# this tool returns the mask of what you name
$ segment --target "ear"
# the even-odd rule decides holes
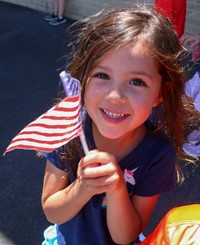
[[[154,107],[158,106],[159,104],[163,102],[163,97],[160,95],[159,94],[157,98],[156,98],[154,103],[153,106]]]

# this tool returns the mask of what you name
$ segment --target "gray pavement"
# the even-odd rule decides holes
[[[43,240],[43,231],[49,224],[46,220],[42,211],[40,200],[45,163],[45,159],[38,159],[33,151],[16,150],[3,157],[3,153],[12,138],[25,126],[52,106],[57,95],[58,85],[58,75],[65,63],[64,55],[69,51],[66,47],[66,38],[69,38],[65,31],[67,26],[73,23],[73,20],[69,20],[66,25],[55,27],[49,26],[43,19],[44,13],[35,11],[22,7],[2,2],[0,2],[0,110],[1,114],[0,127],[0,161],[1,165],[0,176],[0,245],[39,245]],[[194,174],[190,169],[190,174],[186,181],[181,187],[177,187],[176,191],[162,195],[158,203],[147,228],[146,233],[150,232],[155,226],[161,218],[171,207],[193,203],[200,203],[200,168],[198,168]]]

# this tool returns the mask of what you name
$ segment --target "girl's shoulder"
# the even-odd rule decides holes
[[[175,147],[173,143],[167,136],[157,133],[148,132],[146,136],[146,143],[148,146],[155,147],[158,149],[163,150],[165,153],[165,151],[169,151],[169,150],[173,152],[176,152]]]
[[[55,150],[51,152],[43,152],[43,153],[42,155],[48,160],[56,167],[62,170],[64,170],[60,164],[59,165],[58,159],[59,155],[58,157],[58,149]]]
[[[144,138],[141,143],[137,146],[136,150],[138,154],[141,154],[141,152],[148,154],[149,156],[153,156],[153,155],[157,156],[160,155],[164,155],[167,153],[171,155],[176,156],[176,151],[175,147],[173,143],[170,139],[165,136],[161,135],[157,133],[149,132],[147,132]]]

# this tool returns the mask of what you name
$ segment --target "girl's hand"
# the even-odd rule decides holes
[[[114,156],[111,154],[105,152],[101,152],[97,150],[95,150],[90,152],[79,162],[78,173],[77,172],[78,180],[80,185],[83,189],[84,190],[92,195],[104,193],[112,192],[120,188],[120,184],[124,181],[122,172]]]

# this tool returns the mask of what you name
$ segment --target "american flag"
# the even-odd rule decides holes
[[[59,103],[50,109],[34,121],[29,124],[18,134],[14,137],[4,154],[15,149],[36,150],[46,152],[51,152],[57,148],[65,144],[74,138],[81,135],[82,131],[81,111],[80,100],[81,100],[80,91],[81,89],[80,82],[63,71],[60,75],[61,80],[65,90],[67,97]]]

